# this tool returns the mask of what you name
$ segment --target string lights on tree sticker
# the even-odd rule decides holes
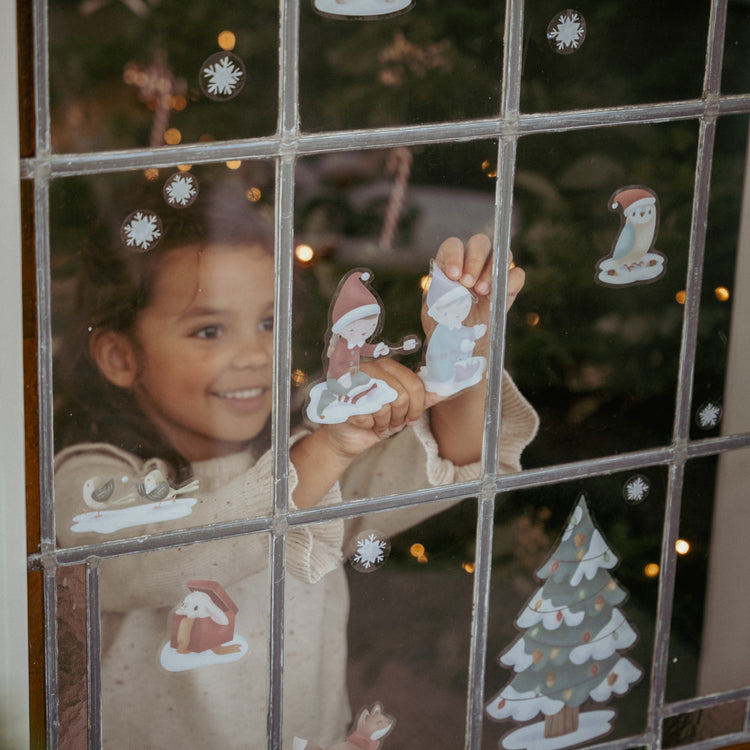
[[[530,598],[515,621],[521,635],[499,656],[499,663],[513,670],[513,678],[486,706],[488,716],[499,721],[510,719],[520,722],[530,722],[542,713],[542,720],[524,724],[503,737],[501,744],[505,750],[554,750],[580,744],[611,731],[615,710],[582,710],[588,698],[603,704],[614,695],[624,695],[642,676],[641,668],[622,654],[636,643],[638,635],[618,607],[626,601],[627,593],[609,573],[619,561],[593,522],[585,496],[581,494],[558,545],[536,575],[544,583]]]

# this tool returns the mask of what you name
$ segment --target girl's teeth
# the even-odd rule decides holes
[[[257,397],[262,394],[262,388],[254,388],[252,389],[220,393],[218,394],[221,398],[234,399],[248,399]]]

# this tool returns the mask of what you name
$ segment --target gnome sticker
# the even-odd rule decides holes
[[[650,283],[655,281],[664,274],[666,267],[666,257],[653,249],[657,237],[659,218],[659,204],[657,196],[650,188],[635,185],[622,188],[616,191],[609,200],[609,209],[621,213],[621,225],[620,230],[613,244],[611,254],[598,261],[595,279],[598,283],[609,286],[621,286]]]
[[[349,272],[340,283],[329,310],[329,328],[324,358],[327,380],[312,387],[306,412],[309,421],[322,424],[333,424],[345,422],[350,416],[374,413],[397,398],[397,392],[382,380],[371,377],[360,369],[360,357],[375,359],[400,352],[416,351],[421,341],[416,337],[407,337],[399,345],[393,346],[381,341],[374,343],[370,342],[381,331],[384,312],[382,302],[369,284],[373,275],[369,269],[358,268]]]
[[[450,280],[433,260],[431,266],[431,279],[426,295],[426,314],[437,323],[429,337],[426,347],[424,364],[418,372],[425,385],[426,390],[443,397],[448,397],[480,382],[486,369],[487,361],[485,357],[474,355],[475,342],[485,336],[488,326],[481,324],[468,326],[463,324],[470,315],[475,300],[470,291],[458,282]]]

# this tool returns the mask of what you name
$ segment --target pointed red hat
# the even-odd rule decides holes
[[[379,301],[366,284],[372,277],[372,273],[365,269],[356,269],[347,275],[341,283],[331,311],[331,330],[335,333],[340,333],[345,326],[355,321],[363,318],[381,314],[381,307]]]

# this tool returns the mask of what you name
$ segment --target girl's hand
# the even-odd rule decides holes
[[[397,399],[372,414],[352,416],[343,424],[327,425],[319,429],[326,430],[333,446],[344,456],[355,457],[381,440],[399,432],[406,426],[415,424],[419,419],[426,406],[424,385],[422,381],[414,372],[403,365],[391,359],[382,359],[362,364],[361,369],[370,376],[384,381],[398,393]]]

